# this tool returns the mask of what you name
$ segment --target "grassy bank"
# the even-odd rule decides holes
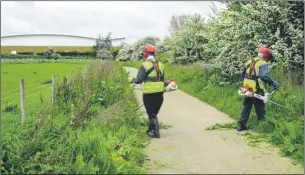
[[[253,108],[248,124],[250,129],[259,133],[261,137],[265,138],[271,143],[281,148],[282,153],[286,156],[290,156],[299,163],[304,163],[304,117],[303,113],[304,109],[304,87],[301,85],[296,85],[288,82],[287,78],[280,67],[272,69],[271,75],[274,79],[278,80],[281,86],[277,92],[272,96],[272,100],[284,106],[290,110],[285,109],[270,103],[267,104],[267,108],[266,121],[262,123],[257,123],[255,111]],[[205,68],[198,65],[180,66],[167,64],[166,67],[166,77],[171,77],[177,81],[180,89],[226,113],[235,120],[239,119],[240,112],[242,108],[242,98],[236,93],[241,84],[232,84],[220,83],[221,81],[216,71],[211,68]],[[122,62],[125,66],[139,67],[140,62]],[[236,124],[233,124],[225,126],[234,129],[236,128]]]
[[[67,173],[71,174],[78,173],[86,174],[93,173],[119,173],[123,174],[128,173],[145,173],[143,165],[145,156],[144,148],[148,141],[145,136],[146,123],[143,119],[139,118],[139,114],[132,111],[137,105],[132,89],[129,85],[128,77],[124,69],[114,62],[102,62],[98,61],[89,65],[86,73],[81,72],[75,73],[72,82],[65,78],[58,78],[56,89],[56,100],[54,105],[48,102],[40,103],[40,106],[35,113],[30,114],[35,120],[26,122],[24,126],[13,127],[10,131],[3,132],[2,139],[3,143],[2,160],[3,162],[2,173]]]

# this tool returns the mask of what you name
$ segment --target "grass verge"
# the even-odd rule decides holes
[[[56,86],[56,100],[54,105],[48,102],[42,103],[40,109],[30,115],[36,115],[35,120],[29,121],[23,126],[16,127],[9,132],[3,133],[2,138],[3,147],[2,154],[2,165],[1,169],[2,173],[10,173],[14,174],[21,173],[52,173],[87,174],[91,173],[106,174],[112,173],[119,174],[141,174],[146,172],[143,166],[145,158],[144,147],[148,144],[148,140],[145,136],[146,125],[146,121],[140,118],[138,114],[132,111],[137,105],[136,101],[133,95],[132,88],[129,86],[128,77],[123,68],[112,61],[97,61],[88,66],[87,72],[78,72],[70,83],[67,78],[58,79]]]

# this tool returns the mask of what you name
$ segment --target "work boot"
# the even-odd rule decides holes
[[[247,128],[245,124],[238,124],[237,129],[237,131],[240,131],[247,130]]]
[[[257,121],[261,122],[265,122],[266,121],[265,117],[261,117],[257,119],[259,120]]]
[[[150,130],[152,131],[148,131],[147,134],[149,137],[155,138],[154,130]]]
[[[148,129],[146,132],[148,136],[154,138],[155,136],[154,131],[155,125],[154,127],[155,124],[152,118],[149,118]]]
[[[153,118],[154,128],[153,132],[154,130],[154,134],[155,138],[160,138],[159,125],[158,118]]]
[[[151,118],[149,118],[148,121],[148,130],[146,131],[147,135],[150,131],[151,133],[153,129],[153,122]]]

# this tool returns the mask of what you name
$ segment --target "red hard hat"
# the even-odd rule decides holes
[[[156,50],[156,48],[154,46],[150,45],[146,45],[144,49],[143,50],[143,55],[146,59],[148,57],[148,53],[153,53],[155,56]]]
[[[259,49],[259,53],[262,53],[263,54],[263,58],[265,58],[265,59],[270,57],[271,54],[269,49],[265,47],[263,47]]]

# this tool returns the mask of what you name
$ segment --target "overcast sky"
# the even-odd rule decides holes
[[[159,1],[146,1],[142,2],[136,1],[116,1],[112,2],[94,1],[89,2],[81,1],[63,1],[65,2],[51,1],[46,2],[40,1],[6,1],[1,3],[1,36],[18,34],[41,33],[72,34],[84,36],[97,37],[100,33],[103,37],[110,31],[113,38],[120,37],[127,37],[131,39],[137,39],[148,35],[162,38],[169,33],[167,29],[171,16],[173,15],[186,13],[187,14],[200,13],[205,17],[212,12],[210,7],[212,2],[204,1],[169,1],[165,2]],[[214,2],[217,8],[221,9],[226,6],[218,2]]]

